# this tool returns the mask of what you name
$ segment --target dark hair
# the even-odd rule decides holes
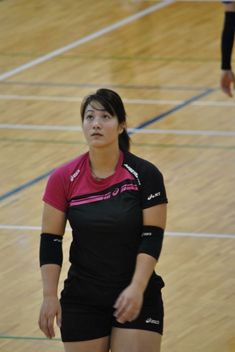
[[[85,97],[81,105],[80,111],[82,120],[83,122],[85,111],[87,107],[92,101],[96,101],[100,103],[105,109],[109,113],[113,116],[117,116],[119,124],[126,123],[126,112],[121,97],[115,92],[109,89],[103,88],[97,90],[94,94],[91,94]],[[119,148],[123,151],[128,151],[130,147],[130,138],[125,127],[123,131],[119,136]]]

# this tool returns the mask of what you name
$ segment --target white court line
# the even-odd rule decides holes
[[[170,129],[141,129],[129,128],[128,131],[130,132],[144,134],[161,134],[180,135],[189,135],[206,136],[210,137],[217,136],[221,136],[226,137],[235,136],[235,131],[226,131],[206,130],[190,130]]]
[[[219,3],[220,5],[221,1],[219,0],[176,0],[177,3],[185,3],[189,2],[198,3],[205,3],[203,2],[212,3]],[[235,0],[231,0],[229,1],[234,2]],[[144,1],[146,0],[142,0]]]
[[[211,3],[221,3],[221,1],[219,0],[177,0],[174,2],[179,3],[206,3],[204,2]],[[155,0],[133,0],[131,1],[135,3],[142,2],[148,2],[150,3],[154,1]],[[231,2],[235,2],[235,0],[230,0]]]
[[[165,134],[174,135],[189,135],[206,136],[211,137],[216,136],[231,137],[235,136],[235,131],[227,131],[205,130],[191,130],[169,129],[144,129],[128,128],[128,132],[140,134],[162,134],[167,135]],[[76,126],[54,125],[43,125],[21,124],[0,124],[0,129],[28,130],[33,130],[56,131],[66,131],[75,132],[82,131],[82,127],[75,125]]]
[[[168,236],[175,237],[188,237],[207,238],[228,238],[235,239],[235,234],[215,234],[203,233],[183,232],[173,232],[167,231],[164,233]],[[39,231],[40,233],[41,227],[39,226],[33,226],[13,225],[7,225],[1,224],[0,226],[0,230],[6,230],[25,231]],[[66,232],[71,232],[71,228],[66,228]]]
[[[81,102],[83,98],[81,97],[58,96],[54,96],[30,95],[4,95],[0,94],[0,100],[9,100],[32,101],[43,101],[70,102]]]
[[[200,233],[182,232],[173,232],[167,231],[164,233],[168,236],[177,237],[189,237],[206,238],[230,238],[235,239],[235,234],[218,234]]]
[[[82,128],[79,126],[73,126],[55,125],[40,125],[22,124],[0,124],[0,129],[10,129],[29,130],[36,130],[55,131],[82,131]]]
[[[29,100],[30,101],[37,101],[70,102],[81,102],[83,99],[83,97],[75,96],[54,96],[32,95],[6,95],[0,94],[0,100],[14,100],[25,101]],[[179,105],[184,103],[184,100],[150,99],[123,99],[124,103],[132,105],[160,105]],[[189,105],[196,106],[221,107],[235,107],[235,102],[231,101],[197,101],[192,103]]]
[[[167,100],[149,99],[123,99],[125,103],[129,104],[133,104],[152,105],[179,105],[184,103],[186,101],[182,100]],[[218,107],[227,107],[234,106],[235,108],[235,102],[227,101],[196,101],[189,104],[192,106],[199,106]],[[1,100],[1,95],[0,98]]]
[[[148,8],[133,15],[127,17],[123,19],[86,36],[67,45],[61,48],[55,50],[45,55],[41,56],[36,59],[29,62],[7,72],[0,75],[0,81],[2,81],[24,71],[39,64],[43,63],[66,52],[103,35],[111,32],[115,30],[147,15],[168,5],[172,4],[176,0],[165,0],[161,3],[159,3],[149,7]]]

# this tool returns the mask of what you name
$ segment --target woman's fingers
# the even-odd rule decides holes
[[[53,338],[55,336],[54,327],[54,316],[53,318],[52,316],[48,318],[48,329],[50,338]]]
[[[139,312],[140,309],[138,309],[133,305],[130,304],[129,306],[125,307],[125,308],[119,315],[117,319],[117,321],[121,323],[125,323],[127,321],[131,322],[132,321],[138,316]]]
[[[55,317],[58,326],[61,327],[61,307],[57,297],[48,297],[46,298],[45,298],[42,304],[39,317],[39,326],[40,328],[47,337],[51,339],[55,336],[54,323]]]
[[[56,316],[56,322],[58,327],[61,328],[62,319],[61,308]]]
[[[117,319],[118,320],[120,316],[121,315],[122,315],[126,308],[126,305],[127,303],[124,296],[121,295],[116,302],[114,306],[114,307],[116,310],[114,314],[114,315]]]
[[[115,303],[114,308],[117,310],[113,313],[119,323],[124,323],[127,321],[132,321],[138,317],[143,301],[143,294],[138,291],[133,285],[129,285],[125,290],[121,292]]]
[[[115,304],[116,311],[115,311],[114,315],[116,318],[118,322],[123,323],[127,321],[131,321],[135,319],[138,315],[140,308],[133,300],[122,297],[121,299],[117,301],[117,304]]]
[[[232,86],[234,85],[235,81],[235,76],[233,72],[234,71],[224,71],[222,72],[221,81],[221,88],[224,93],[231,97],[233,96],[232,91]]]
[[[51,339],[51,338],[55,336],[54,329],[54,317],[51,316],[51,317],[42,316],[39,320],[39,326],[40,328],[47,337]]]
[[[46,336],[46,337],[50,338],[50,334],[49,332],[48,325],[46,317],[41,317],[39,322],[39,326],[40,328]]]

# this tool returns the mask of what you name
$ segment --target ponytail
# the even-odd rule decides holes
[[[128,134],[126,129],[124,129],[122,133],[119,136],[119,148],[124,152],[129,151],[130,147],[130,144],[131,140]]]

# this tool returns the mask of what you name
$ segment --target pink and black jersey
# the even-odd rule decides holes
[[[66,213],[68,219],[72,229],[73,239],[70,250],[70,260],[71,264],[70,274],[82,279],[88,279],[107,285],[118,286],[129,282],[134,271],[137,253],[140,242],[143,221],[142,216],[142,210],[158,204],[167,203],[167,199],[162,174],[153,164],[128,152],[124,153],[120,152],[119,160],[114,174],[98,182],[92,175],[89,166],[89,153],[84,154],[54,171],[49,178],[43,199],[48,204]]]

